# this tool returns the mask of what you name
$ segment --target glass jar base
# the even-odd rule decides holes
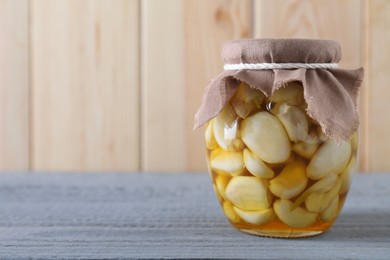
[[[274,238],[301,238],[315,236],[325,233],[327,231],[321,230],[309,231],[289,230],[290,231],[285,230],[281,231],[273,230],[263,230],[243,229],[237,229],[241,231],[241,232],[252,235],[265,237]]]

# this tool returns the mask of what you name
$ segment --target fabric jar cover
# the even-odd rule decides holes
[[[252,69],[226,70],[211,80],[205,90],[201,105],[195,116],[194,128],[198,128],[217,115],[234,94],[241,81],[246,82],[250,87],[260,90],[267,96],[271,96],[276,90],[290,82],[297,81],[302,83],[304,91],[304,98],[308,106],[307,111],[308,115],[319,122],[324,133],[329,137],[338,141],[349,139],[354,132],[358,130],[359,122],[357,107],[358,91],[363,79],[364,69],[348,70],[335,68],[327,69],[318,69],[299,68],[295,69],[276,69],[260,70]],[[282,63],[338,63],[341,58],[341,47],[337,42],[329,40],[295,39],[250,39],[248,40],[235,40],[225,43],[222,49],[222,58],[226,64]]]

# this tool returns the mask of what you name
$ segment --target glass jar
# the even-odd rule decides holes
[[[207,123],[205,133],[208,166],[216,194],[227,218],[233,226],[245,233],[271,237],[303,237],[321,234],[330,228],[335,221],[343,206],[351,183],[351,174],[356,161],[357,137],[356,132],[350,140],[337,143],[324,134],[319,123],[306,113],[307,105],[304,98],[302,85],[297,82],[291,82],[281,87],[271,96],[267,97],[259,90],[250,88],[248,84],[241,82],[236,92],[219,114]]]

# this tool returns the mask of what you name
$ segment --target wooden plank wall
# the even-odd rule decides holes
[[[28,14],[28,9],[27,0],[0,0],[0,170],[25,170],[29,169],[29,145],[30,141],[29,130],[29,65]]]
[[[390,65],[390,0],[377,0],[371,1],[367,0],[365,4],[367,8],[366,13],[366,23],[367,29],[364,66],[367,68],[366,79],[366,89],[364,93],[364,100],[365,120],[364,124],[365,136],[365,145],[367,152],[361,155],[365,163],[363,170],[372,171],[390,171],[390,161],[388,158],[390,151],[390,118],[389,113],[390,109],[389,105],[390,95],[390,91],[389,87],[390,81],[390,75],[389,71]]]
[[[149,0],[0,0],[0,118],[0,170],[87,171],[160,171],[165,172],[204,171],[206,167],[203,147],[202,130],[192,131],[192,120],[208,80],[221,71],[220,47],[228,39],[258,37],[295,37],[336,39],[341,43],[343,51],[342,67],[349,68],[366,67],[366,77],[360,100],[361,127],[360,132],[360,169],[366,171],[390,171],[390,161],[386,159],[390,144],[390,123],[387,117],[390,75],[386,70],[390,65],[390,0],[273,0],[214,0],[165,1]]]
[[[99,171],[120,171],[137,170],[139,166],[139,135],[138,131],[139,117],[139,106],[138,102],[139,82],[138,54],[139,50],[137,38],[139,34],[138,2],[123,0],[114,1],[106,0],[87,0],[83,1],[73,0],[35,0],[30,2],[31,67],[32,133],[32,170]]]

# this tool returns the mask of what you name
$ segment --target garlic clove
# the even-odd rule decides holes
[[[206,148],[210,150],[214,150],[214,149],[218,148],[218,145],[214,136],[213,129],[213,120],[210,120],[206,128],[205,135]]]
[[[298,195],[306,188],[308,181],[306,174],[306,166],[303,161],[298,160],[287,165],[278,176],[271,180],[270,181],[270,187],[269,185],[270,190],[274,195],[283,199],[289,199]]]
[[[337,216],[338,215],[339,203],[339,196],[337,195],[330,204],[330,206],[324,211],[320,214],[320,219],[324,222],[330,222],[334,220]]]
[[[262,160],[258,158],[248,149],[243,149],[243,154],[245,166],[249,172],[255,176],[267,179],[272,178],[274,175],[274,171],[265,164]]]
[[[265,97],[263,93],[259,90],[251,88],[250,86],[245,83],[242,82],[239,86],[235,94],[231,100],[232,107],[233,107],[238,116],[242,118],[246,118],[247,117],[253,112],[260,109],[262,103]]]
[[[356,157],[354,156],[352,156],[346,168],[341,174],[340,176],[341,182],[340,194],[342,194],[348,191],[351,185],[352,181],[352,176],[356,162]]]
[[[234,209],[241,219],[248,223],[256,225],[262,225],[267,223],[273,220],[275,216],[273,209],[274,208],[271,208],[260,210],[251,211],[245,210],[235,207],[233,207]]]
[[[308,130],[309,128],[307,119],[306,114],[303,110],[298,107],[285,104],[282,104],[277,114],[278,119],[280,120],[286,130],[290,140],[296,142],[305,140],[308,134]]]
[[[274,169],[282,167],[295,161],[296,157],[294,154],[295,153],[290,153],[290,156],[286,161],[278,163],[272,163],[274,164],[268,163],[267,165],[272,168]]]
[[[310,130],[304,141],[305,143],[312,144],[317,144],[319,145],[323,143],[325,141],[322,141],[321,137],[317,135],[317,131],[315,129],[311,129],[313,130]]]
[[[303,88],[302,84],[297,82],[289,82],[285,87],[281,87],[273,93],[273,95],[269,97],[269,100],[274,103],[285,103],[289,105],[293,105],[298,106],[302,105],[304,103]]]
[[[300,142],[292,145],[292,151],[293,151],[299,155],[307,159],[311,159],[311,158],[315,153],[317,150],[319,146],[319,144],[317,143],[312,143]]]
[[[341,185],[341,180],[338,179],[335,185],[330,191],[326,192],[315,192],[311,194],[306,198],[305,203],[306,209],[311,212],[319,213],[322,212],[327,209],[334,199],[338,195]]]
[[[311,160],[307,168],[307,173],[308,177],[314,180],[320,179],[329,174],[334,173],[338,174],[342,172],[346,167],[351,157],[351,146],[349,142],[341,141],[340,147],[334,140],[330,139],[324,143],[315,154]]]
[[[232,178],[228,184],[225,191],[226,197],[230,201],[237,207],[244,210],[258,210],[265,209],[270,207],[271,197],[268,190],[268,185],[269,185],[267,181],[257,177],[245,176],[238,176]]]
[[[224,199],[226,199],[225,191],[226,187],[229,182],[231,178],[225,175],[217,175],[215,179],[215,183],[217,191],[221,196]]]
[[[245,103],[244,101],[240,100],[232,100],[231,103],[234,109],[238,116],[244,119],[246,118],[253,112],[260,109],[255,102]]]
[[[243,82],[241,82],[235,94],[234,99],[238,99],[243,101],[246,103],[253,102],[251,101],[257,100],[257,103],[260,105],[263,101],[265,97],[263,93],[259,90],[251,87],[247,84]]]
[[[322,130],[321,126],[319,124],[316,129],[316,132],[319,140],[321,140],[321,142],[324,142],[328,140],[329,139],[324,133]]]
[[[230,104],[226,104],[220,114],[213,119],[213,130],[216,141],[221,148],[227,151],[231,151],[235,150],[239,143],[242,143],[242,141],[239,137],[240,133],[239,132],[238,117]],[[236,143],[236,145],[233,144]]]
[[[327,192],[331,190],[336,184],[338,180],[338,178],[337,174],[330,174],[323,178],[324,179],[319,180],[316,182],[311,186],[304,191],[294,202],[292,206],[292,209],[294,209],[301,205],[306,199],[308,196],[314,192],[319,192],[319,191],[323,192]]]
[[[223,210],[227,218],[232,222],[239,222],[239,217],[235,211],[233,207],[232,203],[228,202],[229,201],[224,201],[222,205]]]
[[[319,192],[315,192],[311,194],[310,194],[305,201],[305,205],[308,211],[318,213],[323,211],[323,203],[328,203],[328,198],[327,193]]]
[[[239,136],[240,135],[238,131],[238,135],[236,139],[232,141],[233,149],[236,151],[241,151],[245,148],[245,144],[244,143]]]
[[[226,151],[219,149],[212,151],[210,158],[210,165],[211,169],[229,174],[230,175],[238,175],[244,171],[244,162],[242,152],[232,152]],[[216,153],[218,154],[213,154],[214,151],[218,152]]]
[[[305,209],[300,207],[296,208],[293,210],[291,210],[292,204],[292,202],[288,200],[280,199],[281,200],[277,200],[274,204],[274,210],[275,212],[277,217],[284,223],[291,227],[300,228],[308,227],[309,226],[315,223],[318,214],[309,212]]]
[[[290,141],[283,126],[277,118],[268,112],[259,112],[242,121],[241,126],[241,135],[244,142],[256,156],[265,162],[270,163],[277,163],[286,161],[290,156],[291,150]]]

